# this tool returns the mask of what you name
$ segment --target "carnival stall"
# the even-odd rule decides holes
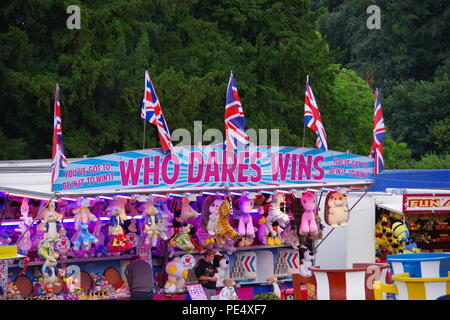
[[[11,299],[126,299],[128,295],[124,271],[131,255],[138,254],[152,264],[158,293],[154,299],[194,299],[196,278],[192,268],[207,248],[216,248],[220,254],[217,258],[217,272],[219,276],[219,288],[230,284],[226,280],[231,279],[241,287],[237,290],[239,299],[251,299],[258,293],[270,291],[287,293],[285,289],[292,287],[292,274],[300,272],[321,248],[316,245],[323,236],[322,230],[325,224],[336,229],[345,228],[351,212],[346,202],[347,193],[363,190],[373,182],[373,159],[352,154],[316,149],[289,147],[250,147],[228,152],[221,146],[176,147],[173,153],[167,154],[160,149],[138,150],[73,161],[60,171],[55,183],[53,192],[38,194],[10,186],[2,188],[3,202],[1,228],[2,244],[15,245],[24,259],[10,258],[8,281],[3,284]],[[320,219],[318,208],[321,202],[331,204],[326,206],[324,219]]]

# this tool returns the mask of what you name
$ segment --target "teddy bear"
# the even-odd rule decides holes
[[[237,288],[241,287],[232,279],[228,278],[223,280],[225,287],[221,289],[220,293],[219,294],[219,300],[239,300],[239,298],[235,290],[235,286]]]

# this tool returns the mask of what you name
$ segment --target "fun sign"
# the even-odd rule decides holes
[[[150,188],[160,191],[174,191],[178,188],[191,189],[234,187],[293,185],[303,183],[317,183],[345,181],[356,181],[373,179],[373,158],[333,151],[325,152],[319,149],[288,147],[252,147],[245,149],[239,149],[234,152],[227,152],[220,146],[200,146],[198,147],[176,147],[174,153],[164,154],[161,149],[152,149],[118,153],[72,162],[60,171],[54,187],[55,192],[62,194],[76,193],[85,190],[96,191],[145,189]]]
[[[403,213],[421,213],[425,212],[436,213],[445,213],[450,212],[450,194],[403,194]]]

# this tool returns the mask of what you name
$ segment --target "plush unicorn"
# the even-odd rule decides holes
[[[241,216],[239,220],[238,231],[239,236],[243,238],[239,244],[241,247],[245,246],[249,246],[253,243],[255,236],[255,232],[252,220],[251,212],[253,211],[254,201],[245,195],[239,198],[239,208],[241,211]]]
[[[302,205],[305,210],[301,218],[301,223],[299,231],[300,234],[305,236],[310,235],[315,235],[318,231],[317,224],[315,218],[316,202],[314,194],[311,192],[307,192],[301,196],[301,201]]]
[[[290,217],[286,214],[281,211],[281,204],[285,201],[283,193],[277,193],[273,195],[269,210],[268,215],[266,219],[267,235],[266,244],[269,246],[277,245],[281,245],[281,234],[290,221]]]

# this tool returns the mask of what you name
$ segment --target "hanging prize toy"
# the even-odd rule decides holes
[[[312,236],[318,233],[318,229],[315,217],[316,201],[314,193],[310,192],[307,192],[301,196],[301,203],[304,209],[304,212],[301,218],[301,223],[299,233],[304,236],[308,236],[308,235]]]
[[[44,236],[44,239],[48,240],[53,242],[58,240],[60,236],[61,228],[62,230],[60,222],[62,218],[61,215],[58,214],[55,209],[55,204],[53,201],[49,203],[49,206],[46,212],[44,220],[45,224],[45,228],[46,232]]]
[[[19,253],[26,256],[28,252],[32,247],[31,233],[29,229],[33,222],[33,218],[28,215],[29,211],[28,198],[23,198],[21,208],[21,221],[18,228],[14,230],[21,233],[20,238],[17,244],[18,249]]]
[[[234,242],[238,238],[238,234],[231,226],[228,218],[231,213],[231,206],[229,198],[226,198],[221,204],[218,209],[218,218],[217,225],[215,231],[216,238],[219,248],[223,248],[227,240],[228,239]]]
[[[152,247],[156,247],[157,241],[157,239],[159,232],[157,223],[156,218],[158,211],[156,207],[154,205],[154,201],[151,199],[146,203],[144,211],[145,215],[145,222],[144,222],[146,238],[145,237],[145,242],[146,246],[151,244]]]
[[[281,210],[281,205],[283,204],[285,205],[285,200],[283,193],[277,193],[273,195],[269,210],[268,215],[266,219],[266,224],[268,232],[268,236],[266,242],[268,246],[278,245],[282,244],[281,238],[281,234],[290,221],[289,215],[285,213]],[[287,210],[284,205],[284,211]]]
[[[170,241],[170,245],[177,248],[187,252],[192,253],[195,248],[195,247],[191,241],[190,232],[192,226],[189,224],[185,223],[182,228],[180,232],[173,236]]]
[[[76,210],[75,223],[75,229],[79,231],[79,232],[74,242],[74,250],[77,251],[82,247],[85,251],[89,251],[91,247],[91,244],[96,244],[98,241],[96,237],[89,233],[88,226],[89,222],[95,222],[99,219],[90,212],[89,208],[90,200],[88,199],[81,198],[79,204],[82,206]]]
[[[108,229],[109,234],[111,238],[108,244],[107,250],[111,253],[118,254],[121,252],[131,249],[132,245],[124,233],[123,228],[123,222],[127,220],[127,217],[124,210],[118,206],[112,206],[108,211],[110,212],[111,216]]]
[[[249,198],[247,195],[244,195],[239,198],[239,208],[241,212],[241,216],[239,220],[238,231],[239,236],[242,238],[239,244],[240,247],[249,246],[253,243],[255,235],[255,231],[253,225],[251,213],[253,209],[254,204],[254,200]]]

